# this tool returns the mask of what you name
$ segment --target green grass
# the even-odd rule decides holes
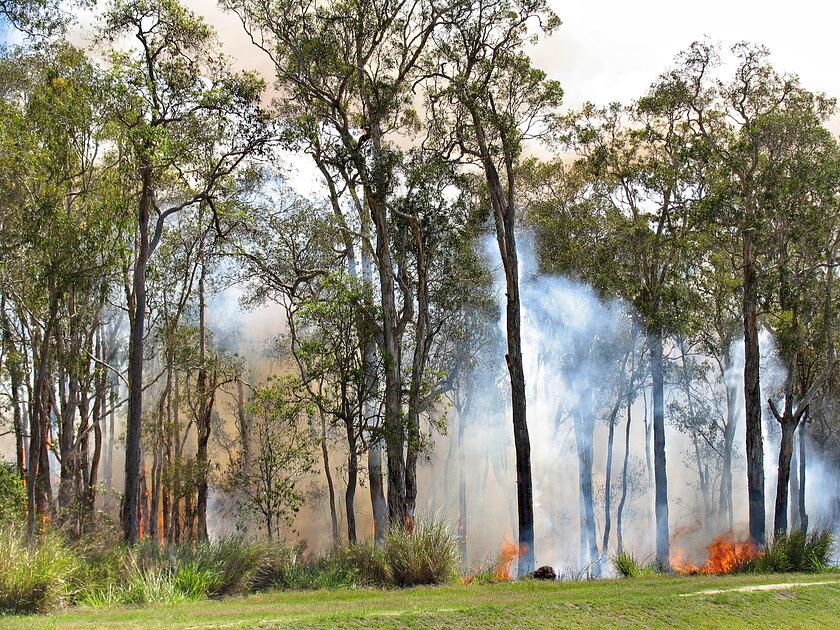
[[[554,627],[577,628],[715,628],[808,628],[840,626],[840,574],[820,574],[701,576],[672,577],[660,575],[635,579],[548,583],[529,580],[512,583],[435,586],[400,590],[363,589],[269,592],[240,598],[139,607],[85,608],[40,617],[8,617],[0,619],[0,628],[31,630],[35,628],[365,628],[490,628],[497,627],[538,628]],[[708,589],[729,589],[747,585],[820,581],[828,584],[759,592],[734,592],[706,595],[679,596]]]

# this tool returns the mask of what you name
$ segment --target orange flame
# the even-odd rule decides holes
[[[508,540],[502,543],[496,563],[494,575],[497,580],[506,581],[510,579],[510,571],[513,560],[524,554],[527,550],[527,545],[518,545]]]
[[[750,540],[736,541],[731,532],[717,536],[706,548],[707,554],[706,563],[700,566],[691,563],[683,550],[677,547],[672,548],[671,566],[677,573],[686,574],[723,574],[732,572],[744,564],[753,560],[760,555],[760,550]]]

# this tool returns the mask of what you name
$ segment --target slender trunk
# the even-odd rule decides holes
[[[593,478],[592,470],[593,462],[593,419],[585,416],[581,411],[574,411],[574,425],[576,448],[578,458],[579,480],[580,526],[580,559],[582,566],[593,569],[597,575],[598,552],[595,525],[594,502],[592,482]]]
[[[798,475],[799,469],[799,463],[798,450],[796,447],[796,438],[797,432],[794,432],[793,438],[789,490],[789,521],[792,531],[801,530],[801,523],[799,509],[800,500],[799,495],[800,488]]]
[[[752,242],[752,231],[744,228],[742,237],[743,253],[743,311],[745,344],[744,383],[746,438],[747,477],[748,489],[749,529],[753,543],[762,546],[765,541],[764,474],[763,458],[762,411],[760,384],[760,355],[757,319],[758,281],[756,267],[756,260]]]
[[[15,441],[16,470],[22,480],[26,480],[26,466],[23,427],[21,416],[21,410],[20,391],[23,378],[19,355],[12,336],[11,326],[6,308],[6,299],[4,294],[0,300],[0,323],[2,323],[2,341],[10,383],[10,399],[12,410],[12,425]]]
[[[108,440],[106,454],[105,475],[106,473],[106,484],[109,489],[113,489],[113,461],[115,442],[115,421],[117,398],[118,392],[116,383],[111,383],[109,387],[109,402],[110,408],[108,426]]]
[[[355,544],[357,540],[355,512],[354,504],[358,473],[358,457],[354,424],[352,416],[345,421],[348,441],[348,476],[347,485],[345,493],[345,506],[347,518],[348,538],[348,543]]]
[[[669,515],[665,445],[663,352],[662,339],[657,333],[651,337],[650,343],[653,407],[653,440],[654,462],[655,500],[656,534],[656,559],[661,566],[669,567]]]
[[[144,356],[144,337],[146,306],[146,273],[150,255],[150,214],[153,199],[152,167],[147,154],[141,157],[141,173],[142,187],[138,211],[138,222],[137,249],[132,281],[132,288],[129,301],[130,325],[128,356],[128,404],[126,434],[124,491],[121,519],[124,540],[130,544],[136,543],[139,537],[139,519],[142,415]]]
[[[320,438],[324,468],[328,488],[330,512],[332,529],[333,548],[339,547],[339,531],[334,484],[330,464],[326,436],[326,422],[322,412],[320,418],[321,434]]]
[[[28,510],[27,515],[27,529],[30,539],[35,533],[37,515],[44,519],[48,518],[49,500],[49,460],[47,454],[47,442],[49,434],[49,413],[47,372],[50,359],[51,340],[58,309],[58,297],[52,296],[49,317],[41,338],[36,358],[35,350],[37,339],[33,339],[33,362],[37,367],[32,393],[35,405],[30,417],[29,465],[27,487]]]
[[[604,510],[605,520],[602,545],[602,550],[604,554],[608,554],[612,522],[611,503],[612,477],[612,469],[616,418],[621,406],[621,396],[620,396],[611,413],[609,419],[609,424],[607,448],[607,458],[605,475],[604,506]]]
[[[807,533],[809,526],[809,517],[806,510],[806,456],[807,422],[809,411],[806,409],[803,419],[800,423],[799,428],[799,482],[800,486],[798,495],[799,503],[798,507],[799,512],[800,530]]]
[[[627,419],[625,433],[625,438],[624,457],[622,473],[622,492],[617,511],[617,551],[619,554],[623,552],[623,513],[626,501],[628,490],[628,470],[630,450],[630,440],[632,413],[631,415],[632,401],[631,395],[628,392],[627,403]]]
[[[458,478],[459,516],[457,530],[459,544],[459,548],[462,562],[466,562],[467,556],[467,531],[468,523],[467,506],[466,475],[467,471],[465,441],[466,424],[468,415],[469,403],[469,397],[459,411],[458,430]]]
[[[732,493],[732,467],[733,447],[738,417],[737,406],[737,390],[726,382],[726,398],[727,402],[726,423],[724,430],[724,448],[719,497],[719,518],[725,518],[725,531],[731,531],[734,525],[734,509]]]
[[[197,442],[196,461],[199,473],[196,508],[197,520],[197,536],[199,540],[204,541],[208,540],[207,516],[208,478],[209,473],[208,460],[208,448],[211,431],[211,417],[215,392],[215,383],[209,385],[206,352],[206,329],[205,276],[206,270],[203,254],[203,241],[200,249],[201,269],[198,286],[199,298],[199,365],[197,380],[197,386],[199,401],[199,416],[196,423],[197,431]]]

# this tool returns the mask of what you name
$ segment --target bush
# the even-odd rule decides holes
[[[648,563],[645,563],[638,560],[629,552],[624,551],[611,558],[612,563],[618,574],[624,577],[639,577],[652,575],[656,572],[655,568]]]
[[[0,461],[0,526],[15,524],[22,521],[26,507],[26,499],[25,488],[14,464]]]
[[[355,569],[357,581],[362,585],[369,586],[388,586],[391,582],[391,577],[384,551],[370,543],[365,542],[347,546],[336,553]]]
[[[401,528],[393,528],[386,535],[383,548],[385,561],[393,584],[400,587],[431,584],[438,584],[454,580],[457,575],[460,560],[455,539],[447,527],[441,523],[432,522],[427,524],[419,522],[412,531],[406,531]]]
[[[834,547],[834,534],[828,529],[814,530],[806,535],[803,531],[795,530],[787,534],[777,536],[766,545],[763,553],[753,560],[745,564],[742,570],[746,572],[767,573],[806,572],[812,573],[823,571],[829,566]]]
[[[2,528],[0,535],[0,613],[42,613],[53,609],[70,599],[73,590],[72,579],[80,564],[76,554],[57,533],[47,533],[34,545],[28,544],[24,534],[16,528]]]

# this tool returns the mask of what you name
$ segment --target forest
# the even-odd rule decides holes
[[[464,568],[510,548],[519,577],[548,564],[569,575],[609,575],[611,556],[630,551],[676,569],[717,537],[761,548],[780,536],[835,527],[840,514],[836,272],[840,235],[840,169],[836,101],[775,66],[770,50],[755,42],[690,41],[633,101],[565,106],[563,86],[532,59],[533,45],[563,26],[547,0],[219,0],[246,47],[233,57],[201,13],[202,2],[179,0],[0,0],[5,31],[0,63],[0,524],[31,540],[50,530],[79,541],[103,538],[162,549],[235,537],[300,544],[316,555],[353,545],[382,546],[391,532],[450,530]]]

